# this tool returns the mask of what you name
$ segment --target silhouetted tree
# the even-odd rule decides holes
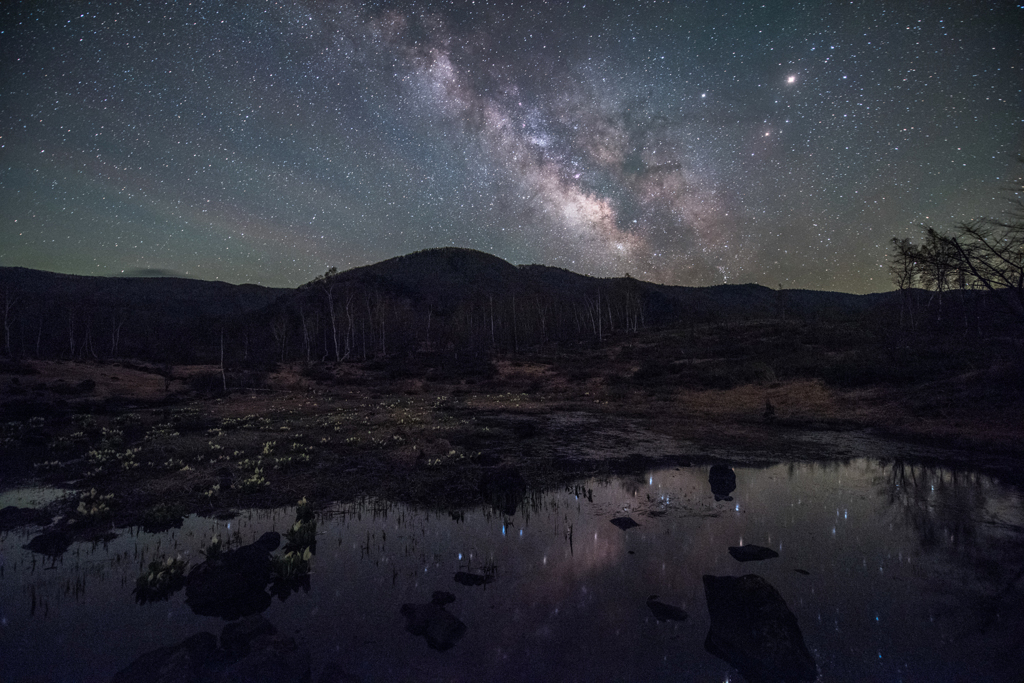
[[[930,255],[935,261],[933,267],[937,268],[948,259],[952,261],[952,267],[962,271],[964,284],[972,283],[993,293],[996,299],[1004,305],[1019,322],[1024,323],[1024,221],[1003,222],[990,219],[982,219],[956,225],[951,231],[941,233],[933,228],[928,228],[928,237],[938,248],[938,254]]]
[[[5,288],[4,304],[3,305],[4,321],[5,343],[6,353],[8,357],[13,357],[11,342],[11,333],[14,317],[14,307],[17,302],[17,298],[12,295],[9,286]]]
[[[910,324],[912,328],[914,324],[911,296],[920,274],[919,255],[919,247],[906,238],[893,238],[890,258],[889,271],[891,279],[900,293],[900,325],[904,325],[904,312],[910,319]]]
[[[983,218],[960,223],[946,231],[925,225],[926,235],[924,243],[918,246],[907,240],[894,239],[890,267],[893,280],[901,290],[912,287],[917,277],[923,286],[939,293],[939,314],[941,320],[941,293],[949,288],[986,290],[1009,311],[1017,322],[1024,323],[1024,198],[1024,186],[1013,189],[1016,197],[1013,201],[1014,208],[1001,219]]]

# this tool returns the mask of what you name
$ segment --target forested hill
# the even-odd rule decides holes
[[[666,325],[784,317],[836,318],[858,315],[893,297],[796,290],[775,291],[758,285],[722,285],[704,288],[657,285],[632,278],[595,278],[548,266],[516,266],[484,252],[455,248],[426,250],[342,272],[331,271],[294,290],[176,278],[84,277],[15,268],[0,268],[0,311],[4,316],[4,338],[0,354],[21,358],[97,358],[130,357],[168,363],[219,362],[222,339],[227,362],[245,364],[285,361],[359,360],[426,350],[512,351],[552,344],[574,344]]]
[[[211,329],[220,329],[220,322],[241,318],[265,308],[282,295],[292,290],[172,277],[101,277],[68,275],[17,267],[1,267],[0,272],[0,313],[3,317],[5,334],[0,354],[22,358],[91,358],[132,357],[163,362],[192,355],[189,349],[202,343]]]
[[[521,297],[539,296],[551,301],[592,296],[603,290],[611,292],[627,288],[642,294],[646,303],[662,314],[698,315],[702,318],[750,318],[773,317],[786,306],[796,315],[850,314],[864,311],[889,298],[891,294],[862,295],[812,290],[786,290],[782,292],[754,284],[691,287],[660,285],[630,278],[595,278],[560,268],[542,265],[515,266],[495,256],[480,251],[448,247],[421,251],[317,279],[303,288],[322,286],[326,280],[337,285],[377,287],[435,309],[434,313],[452,310],[464,302],[483,296],[488,299],[518,292]]]
[[[0,287],[11,289],[13,295],[19,295],[34,300],[70,300],[116,306],[156,306],[162,310],[162,314],[171,317],[203,316],[214,317],[248,312],[265,307],[281,295],[292,290],[284,288],[270,288],[251,284],[235,285],[224,282],[172,277],[105,277],[70,275],[17,267],[0,267]]]

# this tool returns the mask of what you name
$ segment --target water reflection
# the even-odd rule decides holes
[[[526,497],[528,490],[526,483],[519,471],[515,467],[505,466],[506,467],[490,468],[486,469],[482,475],[479,487],[482,497],[497,511],[507,516],[513,516]]]
[[[297,508],[246,512],[231,521],[188,517],[181,527],[158,535],[128,528],[107,543],[72,543],[63,556],[47,557],[22,548],[40,529],[26,526],[0,536],[0,681],[53,680],[108,680],[147,653],[177,648],[200,633],[221,633],[227,613],[196,614],[185,590],[139,606],[131,592],[151,563],[179,557],[198,575],[213,536],[223,539],[225,554],[254,546],[268,532],[280,534],[284,547],[263,551],[274,564],[255,614],[227,625],[264,619],[297,649],[279,643],[281,653],[308,650],[313,680],[330,668],[366,681],[440,678],[519,681],[555,679],[734,680],[745,665],[721,643],[716,656],[704,648],[716,618],[702,577],[736,577],[744,573],[728,549],[760,547],[779,556],[756,565],[758,574],[790,611],[823,680],[1011,680],[1024,664],[1018,634],[1024,631],[1022,571],[1024,564],[1024,521],[1020,493],[986,477],[915,465],[854,459],[845,465],[812,463],[736,469],[731,502],[708,495],[709,466],[650,471],[642,477],[590,479],[555,491],[517,493],[514,512],[500,501],[479,508],[439,513],[372,499],[317,511],[315,532],[296,528]],[[302,580],[274,601],[288,554]],[[624,532],[609,523],[623,516],[640,524]],[[300,531],[317,553],[298,555]],[[222,632],[220,644],[206,650],[226,658]]]
[[[878,479],[880,493],[897,514],[902,524],[916,535],[922,554],[920,561],[943,564],[948,568],[942,580],[956,582],[975,595],[960,618],[971,614],[972,618],[963,621],[963,628],[985,632],[1002,619],[1009,610],[1020,610],[1018,587],[1024,577],[1024,532],[1020,520],[1019,500],[1007,496],[1005,491],[993,488],[989,479],[976,473],[929,467],[897,460],[889,464]]]
[[[973,553],[979,541],[977,512],[986,508],[986,478],[981,475],[953,470],[930,468],[897,460],[885,469],[880,488],[888,503],[901,513],[905,521],[917,534],[922,548],[926,550],[940,549],[962,555]]]

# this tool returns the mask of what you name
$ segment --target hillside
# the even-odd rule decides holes
[[[204,342],[213,330],[266,307],[289,290],[171,277],[93,277],[61,274],[16,267],[2,267],[0,271],[0,302],[5,313],[5,340],[0,352],[13,357],[51,358],[89,358],[134,357],[158,362],[189,359],[191,347]]]
[[[16,268],[0,268],[0,295],[7,298],[3,355],[27,358],[92,358],[133,357],[159,363],[219,362],[222,346],[226,363],[250,365],[289,360],[359,360],[420,350],[513,351],[548,344],[576,344],[645,328],[760,319],[846,319],[892,303],[895,293],[869,296],[800,290],[777,291],[753,284],[697,288],[659,285],[627,277],[600,279],[544,265],[516,266],[484,252],[452,247],[426,250],[341,272],[331,272],[293,290],[166,277],[85,277]]]

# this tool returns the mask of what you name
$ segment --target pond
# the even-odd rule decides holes
[[[352,677],[329,680],[582,681],[741,681],[737,651],[710,652],[709,577],[756,575],[792,616],[821,680],[923,681],[1018,680],[1024,667],[1024,503],[1021,492],[981,474],[857,457],[848,461],[730,468],[702,466],[661,469],[638,475],[584,480],[564,489],[527,494],[512,513],[491,506],[441,514],[378,500],[335,506],[317,516],[317,540],[308,587],[254,606],[277,631],[309,649],[314,682],[328,664]],[[251,543],[269,530],[286,531],[297,517],[295,508],[245,512],[230,521],[190,516],[181,527],[158,535],[124,528],[108,543],[76,543],[56,559],[22,549],[39,529],[26,526],[0,538],[0,681],[106,681],[143,654],[205,631],[218,636],[227,622],[222,617],[196,615],[186,602],[186,590],[140,605],[132,593],[137,578],[154,558],[177,555],[196,566],[214,534],[237,546]],[[744,546],[761,546],[778,554],[770,559],[739,562]],[[740,629],[715,625],[726,641]]]

